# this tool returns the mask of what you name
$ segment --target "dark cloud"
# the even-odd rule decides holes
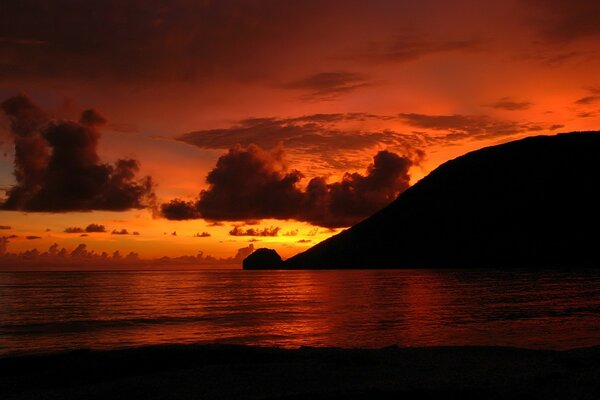
[[[547,125],[539,123],[514,121],[497,119],[484,115],[480,116],[462,115],[458,114],[450,115],[436,115],[409,113],[398,114],[404,122],[413,127],[447,132],[446,136],[441,139],[447,142],[464,139],[483,139],[513,135],[521,133],[534,132],[539,132],[545,130],[555,130],[561,128],[563,125]]]
[[[0,230],[10,230],[11,228],[11,226],[4,225],[0,225]]]
[[[66,233],[73,234],[77,234],[82,233],[85,231],[80,227],[68,227],[63,231]]]
[[[118,0],[104,0],[93,5],[76,0],[63,0],[52,2],[40,0],[3,1],[1,7],[0,42],[0,79],[37,77],[77,79],[87,81],[105,79],[133,82],[157,79],[183,81],[229,76],[239,79],[249,79],[263,76],[265,68],[273,64],[273,56],[285,57],[291,41],[314,19],[322,15],[317,11],[323,8],[317,1],[283,2],[277,0],[241,1],[133,0],[125,2]]]
[[[346,173],[340,182],[328,183],[325,178],[319,177],[311,179],[305,189],[300,188],[301,173],[295,170],[289,171],[281,146],[267,152],[254,144],[245,148],[238,146],[219,158],[216,166],[207,176],[208,189],[201,192],[197,202],[172,201],[166,205],[175,204],[188,208],[176,214],[177,219],[183,215],[201,217],[208,220],[231,221],[272,218],[281,219],[293,219],[327,227],[342,227],[351,225],[372,214],[395,199],[397,195],[409,186],[409,170],[416,161],[406,157],[402,157],[388,151],[380,151],[374,158],[374,163],[369,166],[365,175],[357,173]],[[237,227],[229,234],[251,233],[261,236],[262,231],[251,228],[247,230]],[[164,214],[167,218],[172,214]]]
[[[339,71],[335,72],[323,72],[308,76],[304,78],[281,85],[282,88],[296,90],[300,90],[305,92],[304,99],[309,100],[333,100],[341,96],[372,84],[361,74],[348,72]]]
[[[69,227],[64,230],[65,233],[99,233],[106,232],[106,229],[104,225],[97,224],[91,223],[93,224],[90,224],[84,229],[80,227]]]
[[[561,42],[570,41],[582,38],[596,37],[600,37],[600,25],[597,23],[600,18],[600,5],[597,1],[581,0],[525,0],[526,3],[532,6],[534,26],[539,27],[540,34],[547,40],[553,42]]]
[[[309,239],[301,239],[296,242],[298,243],[310,243],[313,241]]]
[[[262,229],[258,228],[251,228],[245,229],[239,226],[235,226],[229,231],[229,235],[234,236],[252,236],[269,237],[273,237],[278,236],[279,232],[282,229],[279,227],[266,227]]]
[[[10,128],[14,144],[14,174],[17,182],[16,186],[8,190],[8,198],[1,207],[5,209],[15,209],[34,198],[44,185],[45,176],[50,156],[50,148],[40,133],[42,129],[48,122],[49,118],[46,113],[31,102],[29,98],[23,95],[19,95],[8,99],[1,104],[3,110],[10,119]]]
[[[106,230],[105,226],[100,224],[96,224],[92,223],[93,224],[89,224],[85,229],[86,232],[91,233],[95,233],[106,232]]]
[[[42,239],[40,238],[42,237],[33,235],[29,235],[25,237],[28,240],[33,240]]]
[[[207,175],[206,180],[210,189],[201,191],[197,206],[198,210],[203,218],[210,220],[238,220],[272,218],[289,218],[300,207],[303,200],[303,194],[297,186],[302,177],[301,173],[295,170],[287,171],[287,166],[284,160],[284,153],[282,148],[276,148],[272,151],[266,151],[255,145],[251,145],[246,148],[236,146],[218,159],[216,167]]]
[[[98,141],[100,137],[99,126],[105,123],[105,119],[92,109],[84,111],[79,122],[69,121],[53,121],[26,96],[20,95],[10,98],[2,103],[2,108],[9,118],[15,147],[14,172],[17,184],[8,191],[8,198],[2,205],[2,209],[13,210],[61,212],[68,211],[107,210],[117,211],[147,207],[153,200],[153,182],[149,176],[138,180],[136,176],[139,169],[138,161],[131,159],[120,159],[113,165],[102,163],[97,153]]]
[[[350,226],[371,215],[391,202],[402,192],[408,188],[410,179],[409,170],[414,162],[408,158],[399,156],[387,151],[379,151],[374,158],[374,162],[367,170],[367,175],[356,173],[346,173],[341,181],[329,184],[322,178],[313,178],[309,183],[306,189],[306,201],[304,205],[304,219],[313,224],[326,227],[339,227]]]
[[[505,110],[510,111],[517,111],[526,110],[531,107],[532,103],[528,101],[517,101],[512,98],[508,97],[504,97],[493,103],[484,105],[484,107],[488,107],[492,108]]]
[[[210,237],[212,235],[209,233],[204,231],[204,232],[194,234],[193,237],[202,238]]]
[[[129,233],[127,229],[123,229],[117,230],[116,229],[111,232],[112,235],[129,235]]]
[[[166,218],[170,220],[183,220],[196,219],[200,218],[200,214],[196,207],[195,202],[191,201],[186,201],[178,199],[174,199],[169,202],[162,204],[160,207],[162,215]]]

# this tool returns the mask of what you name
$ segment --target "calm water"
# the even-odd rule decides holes
[[[506,345],[536,348],[562,349],[600,344],[600,270],[577,273],[551,272],[431,271],[417,270],[395,271],[271,271],[203,270],[199,271],[64,272],[0,273],[0,354],[51,351],[72,348],[110,348],[162,343],[194,343],[217,342],[297,347],[302,345],[356,347],[448,345]]]

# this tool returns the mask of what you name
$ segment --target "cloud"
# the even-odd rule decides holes
[[[116,229],[111,232],[112,235],[129,235],[129,233],[127,229],[123,229],[117,230]]]
[[[575,104],[580,105],[591,105],[600,102],[600,87],[590,87],[586,89],[590,92],[590,95],[585,96],[575,101]]]
[[[33,240],[42,239],[40,238],[42,237],[33,235],[29,235],[25,237],[28,240]]]
[[[340,71],[334,72],[323,72],[314,74],[295,81],[280,85],[281,88],[295,90],[300,90],[306,93],[303,98],[307,100],[334,100],[345,94],[355,91],[363,87],[369,86],[371,83],[362,74]]]
[[[272,64],[274,56],[284,57],[291,41],[315,19],[320,17],[321,2],[283,2],[275,0],[257,1],[202,1],[172,0],[168,2],[153,0],[132,0],[125,3],[119,0],[104,0],[90,9],[89,4],[70,1],[54,3],[37,0],[22,0],[2,4],[3,23],[0,29],[2,43],[0,79],[39,77],[55,79],[66,78],[89,82],[103,79],[130,82],[165,80],[174,81],[205,80],[223,76],[249,80],[263,75],[266,68],[275,68]],[[239,60],[254,60],[245,63]]]
[[[170,205],[174,204],[178,207],[187,207],[174,215],[179,218],[183,215],[219,221],[239,221],[270,218],[299,220],[326,227],[342,227],[351,225],[370,215],[395,199],[398,194],[408,188],[410,179],[409,170],[417,161],[388,151],[378,151],[365,175],[357,173],[346,173],[340,182],[328,183],[324,177],[312,178],[304,189],[299,186],[303,175],[298,171],[288,169],[283,148],[277,147],[267,152],[254,144],[244,148],[238,145],[219,158],[215,167],[207,176],[208,189],[202,190],[196,202],[172,201],[160,208],[171,211]],[[235,227],[230,234],[250,233],[261,236],[265,231]],[[174,214],[169,212],[164,214],[167,219]]]
[[[510,111],[520,111],[529,109],[531,107],[532,103],[528,101],[517,101],[510,97],[504,97],[493,103],[484,105],[484,107],[488,107],[492,108],[505,110]]]
[[[357,52],[356,58],[374,62],[389,62],[400,63],[418,60],[424,57],[439,54],[455,52],[468,52],[479,51],[481,48],[481,42],[474,40],[463,40],[429,39],[407,35],[397,35],[388,41],[378,42],[370,42],[367,47]]]
[[[581,105],[590,105],[598,102],[599,100],[600,102],[600,96],[592,95],[588,96],[585,96],[575,101],[576,104]]]
[[[66,233],[70,233],[74,234],[79,233],[99,233],[106,232],[106,229],[104,225],[92,223],[93,224],[90,224],[84,229],[80,227],[68,227],[63,231]]]
[[[217,258],[200,252],[195,256],[165,257],[150,259],[142,259],[136,252],[128,252],[123,256],[121,250],[115,250],[110,254],[106,252],[99,253],[90,249],[83,242],[70,251],[65,248],[60,248],[57,243],[52,244],[47,251],[41,252],[34,248],[17,253],[9,253],[7,247],[9,243],[9,238],[0,236],[0,259],[2,268],[19,267],[24,265],[35,268],[58,267],[81,268],[81,262],[85,260],[85,265],[90,267],[123,266],[135,266],[162,265],[166,266],[187,264],[192,265],[208,265],[237,264],[255,250],[252,245],[238,249],[235,255],[227,258]]]
[[[379,151],[374,158],[374,163],[370,165],[365,175],[357,173],[346,173],[341,181],[329,184],[322,178],[313,178],[309,183],[306,189],[306,199],[303,210],[303,219],[315,225],[327,227],[339,227],[350,226],[371,215],[393,201],[398,195],[409,187],[410,178],[409,169],[415,164],[411,159],[386,151]]]
[[[453,115],[437,115],[410,113],[403,113],[398,116],[407,124],[417,128],[442,131],[447,131],[447,135],[441,139],[445,141],[452,141],[464,139],[485,139],[513,135],[521,133],[534,132],[539,132],[545,130],[555,130],[564,126],[560,125],[548,125],[540,123],[512,121],[508,120],[496,119],[485,115],[477,116],[455,114]]]
[[[98,141],[101,135],[98,129],[106,120],[94,110],[83,111],[80,121],[53,121],[25,95],[19,95],[10,98],[2,103],[2,107],[9,119],[15,148],[14,173],[17,183],[8,192],[8,198],[2,205],[2,209],[11,210],[58,212],[75,211],[102,210],[120,211],[147,207],[154,200],[153,183],[150,177],[137,179],[136,175],[139,169],[138,161],[131,159],[120,159],[113,165],[102,163],[97,153]]]
[[[204,232],[194,234],[193,237],[202,238],[211,237],[211,234],[207,232],[204,231]]]
[[[416,134],[404,134],[378,126],[384,122],[398,120],[397,116],[378,115],[365,113],[334,113],[330,114],[313,114],[290,118],[250,118],[242,120],[232,126],[225,128],[195,131],[180,135],[177,140],[205,149],[214,149],[227,150],[237,145],[246,146],[254,144],[262,148],[272,148],[281,143],[292,157],[296,156],[310,160],[310,165],[323,165],[328,169],[347,169],[356,165],[357,155],[364,159],[366,150],[371,155],[374,150],[382,147],[395,149],[404,153],[413,152],[424,145],[424,138]]]
[[[89,224],[85,229],[85,231],[89,233],[93,233],[95,232],[97,233],[106,232],[106,230],[105,226],[100,224],[96,224],[92,223],[93,224]]]
[[[277,227],[266,227],[262,229],[258,228],[252,228],[244,229],[239,226],[235,226],[229,231],[229,235],[234,236],[252,236],[269,237],[273,237],[277,236],[281,228]]]
[[[77,234],[82,233],[85,231],[80,227],[68,227],[63,231],[66,233],[73,234]]]
[[[585,38],[597,37],[600,36],[600,26],[597,21],[600,16],[600,3],[595,1],[579,0],[525,0],[526,3],[530,5],[533,12],[532,16],[534,26],[539,27],[539,34],[549,42],[565,42]]]
[[[169,202],[162,204],[160,207],[161,212],[164,217],[170,220],[185,220],[196,219],[200,218],[200,214],[196,207],[195,203],[192,201],[186,201],[179,199],[174,199]]]
[[[11,228],[11,226],[4,225],[0,225],[0,230],[10,230]]]

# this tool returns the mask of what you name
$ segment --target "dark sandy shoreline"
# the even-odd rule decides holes
[[[174,345],[103,351],[84,350],[37,356],[8,357],[0,359],[0,399],[126,399],[131,398],[154,399],[242,399],[268,399],[448,398],[453,395],[463,399],[480,398],[503,399],[600,399],[600,347],[560,351],[532,350],[502,347],[454,347],[357,349],[315,348],[285,349],[228,345],[210,345],[180,346]]]

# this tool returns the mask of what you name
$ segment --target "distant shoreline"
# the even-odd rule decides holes
[[[105,399],[142,397],[146,399],[171,398],[318,398],[394,398],[401,395],[420,396],[414,398],[446,398],[450,395],[459,395],[463,398],[525,398],[529,399],[590,398],[600,393],[600,346],[563,351],[522,349],[507,347],[438,347],[408,348],[388,347],[380,349],[302,348],[294,349],[213,344],[209,345],[164,345],[115,350],[80,350],[43,355],[0,357],[0,396],[5,399],[65,398]]]

